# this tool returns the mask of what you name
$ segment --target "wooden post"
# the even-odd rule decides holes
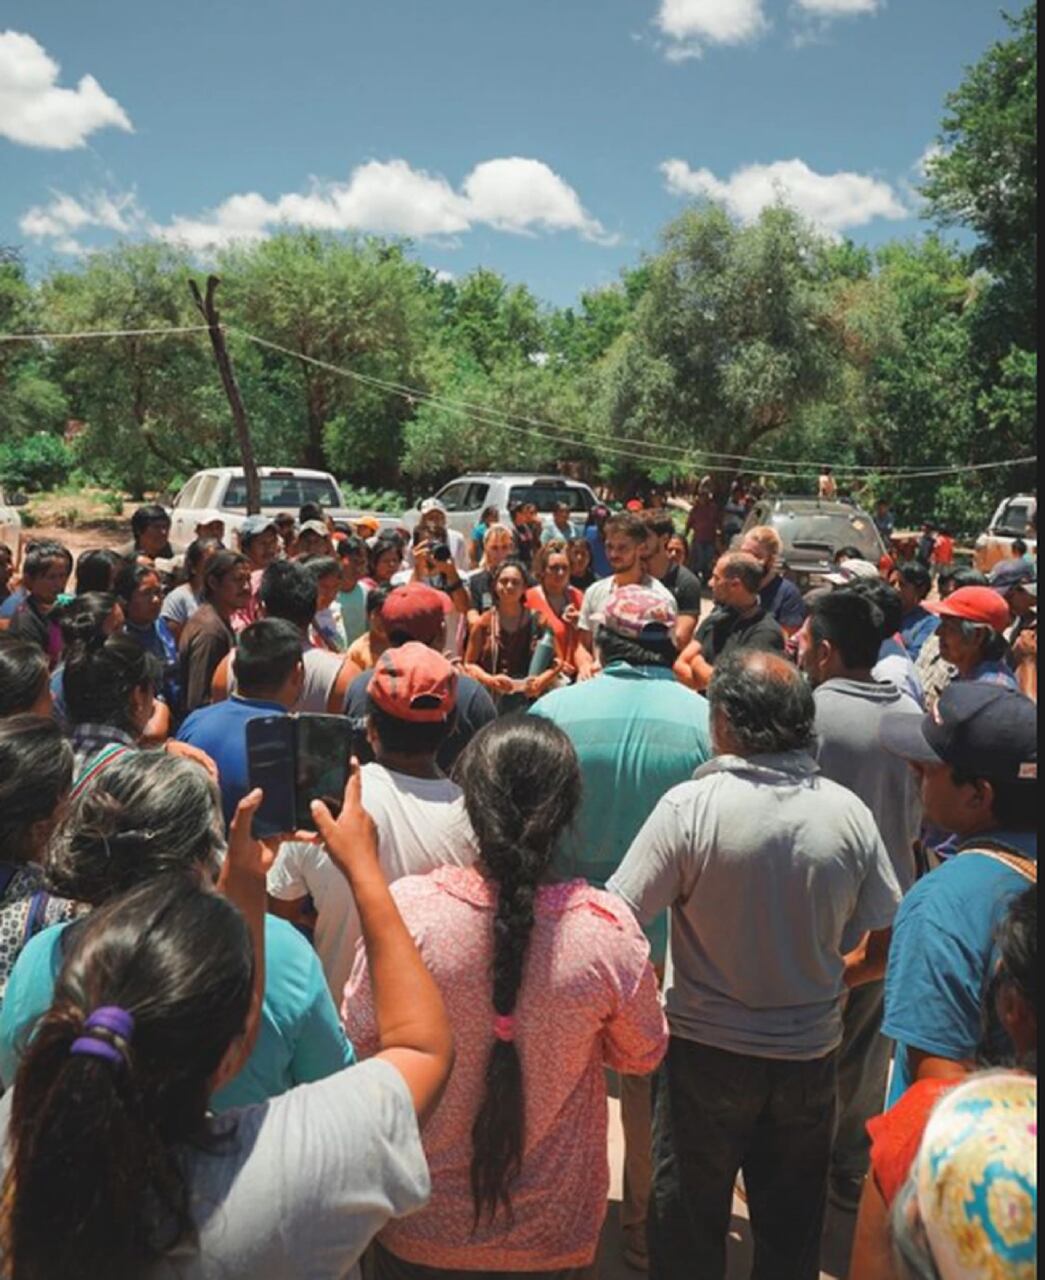
[[[214,297],[220,278],[212,274],[208,276],[205,297],[201,293],[195,279],[190,278],[189,284],[196,305],[208,326],[210,339],[221,378],[230,406],[239,444],[245,480],[247,514],[258,514],[261,509],[260,481],[254,455],[249,422],[226,346]]]

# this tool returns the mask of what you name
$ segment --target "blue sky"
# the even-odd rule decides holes
[[[125,236],[181,238],[205,258],[217,242],[267,235],[281,222],[412,235],[424,262],[458,276],[481,264],[528,284],[543,300],[565,304],[655,247],[659,230],[689,199],[708,193],[725,200],[738,218],[750,218],[780,190],[830,231],[873,244],[922,229],[911,184],[939,126],[944,96],[1004,28],[996,0],[538,0],[510,5],[496,0],[211,0],[162,5],[143,0],[107,0],[102,6],[62,0],[5,0],[0,19],[0,244],[19,244],[35,268]]]

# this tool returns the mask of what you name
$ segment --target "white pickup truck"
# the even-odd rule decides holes
[[[26,500],[23,495],[6,494],[0,487],[0,544],[8,545],[17,563],[19,555],[19,545],[22,526],[21,516],[17,508],[24,505]]]
[[[181,552],[194,540],[198,526],[217,520],[224,521],[227,536],[238,530],[246,518],[246,485],[243,469],[234,467],[216,467],[197,472],[177,494],[170,508],[171,526],[170,541],[175,551]],[[261,513],[274,516],[288,512],[296,517],[301,506],[310,502],[320,504],[329,517],[350,523],[364,513],[350,511],[345,505],[339,485],[330,473],[298,468],[260,467]],[[398,527],[403,523],[399,517],[368,512],[384,527]]]

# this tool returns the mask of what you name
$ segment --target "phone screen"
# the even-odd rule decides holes
[[[303,714],[297,717],[296,784],[296,805],[299,829],[315,830],[310,810],[311,801],[321,799],[336,817],[340,813],[348,772],[352,738],[352,723],[346,716]]]
[[[294,831],[296,824],[294,783],[295,725],[291,716],[261,716],[247,721],[246,728],[249,785],[251,789],[262,788],[264,799],[254,818],[252,832],[259,837]]]

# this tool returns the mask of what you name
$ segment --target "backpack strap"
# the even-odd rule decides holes
[[[102,771],[117,759],[135,749],[123,744],[111,744],[105,747],[87,762],[79,776],[75,780],[69,797],[73,799],[80,795],[88,783]]]
[[[979,855],[1000,863],[1008,867],[1029,882],[1036,885],[1038,881],[1038,868],[1037,861],[1024,857],[1002,848],[993,845],[962,850],[960,856],[971,854]]]

